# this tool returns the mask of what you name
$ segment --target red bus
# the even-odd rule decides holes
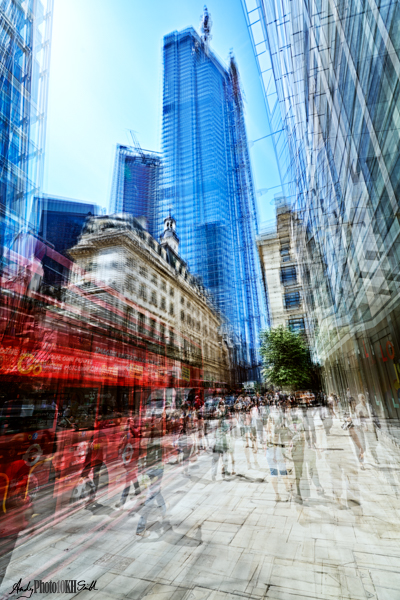
[[[14,266],[1,280],[0,334],[0,536],[12,540],[23,528],[27,534],[59,519],[84,502],[114,495],[120,491],[137,468],[141,452],[146,444],[146,435],[155,421],[163,440],[164,456],[174,453],[174,438],[180,429],[181,407],[203,393],[199,385],[203,378],[201,351],[191,344],[191,353],[178,335],[171,335],[168,341],[152,326],[143,324],[143,310],[112,289],[95,281],[97,293],[69,283],[69,276],[64,276],[62,290],[41,285],[46,273],[39,262],[46,256],[68,271],[78,267],[39,242],[40,260],[34,255],[30,262],[17,253],[10,254]]]

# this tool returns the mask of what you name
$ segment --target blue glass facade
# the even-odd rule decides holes
[[[38,216],[39,226],[38,230],[39,236],[59,253],[68,256],[68,250],[76,245],[81,234],[84,225],[88,217],[101,214],[101,208],[97,205],[93,203],[87,203],[69,199],[51,196],[43,195],[35,200],[35,211]],[[56,263],[47,256],[44,256],[43,261],[45,283],[58,285],[63,282],[63,268],[61,264]]]
[[[65,254],[71,248],[76,245],[81,234],[83,226],[89,216],[95,216],[101,214],[101,209],[97,204],[77,201],[72,199],[68,199],[45,195],[43,195],[35,200],[39,217],[39,235],[45,240],[51,244],[58,253]]]
[[[229,70],[219,62],[193,29],[170,33],[164,39],[163,139],[163,181],[158,216],[158,233],[161,234],[163,219],[170,209],[177,222],[177,230],[180,240],[180,253],[188,263],[192,272],[201,276],[206,287],[211,290],[218,306],[236,336],[239,362],[254,369],[247,372],[249,377],[258,377],[258,333],[264,322],[265,309],[263,302],[259,261],[255,241],[257,229],[257,217],[237,67],[232,57]]]
[[[265,99],[283,190],[295,209],[294,233],[303,284],[309,333],[315,359],[322,364],[327,391],[337,393],[344,400],[364,392],[378,414],[388,417],[390,423],[400,419],[400,226],[399,219],[400,189],[400,133],[399,126],[400,62],[400,6],[398,2],[379,3],[374,0],[358,0],[350,3],[315,0],[305,3],[295,0],[242,0],[265,94]]]
[[[45,133],[52,11],[53,0],[31,0],[24,2],[13,0],[0,0],[0,7],[0,203],[5,222],[11,223],[10,213],[33,230],[37,229],[37,216],[34,212],[34,195],[38,193],[42,183]],[[4,238],[13,236],[8,226],[2,229]],[[2,242],[11,243],[11,239],[2,239]]]
[[[156,222],[155,213],[158,203],[161,162],[160,156],[156,153],[145,151],[140,148],[132,148],[118,144],[116,152],[113,181],[110,203],[110,214],[120,213],[122,212],[130,214],[135,217],[146,217],[150,234],[155,235]]]

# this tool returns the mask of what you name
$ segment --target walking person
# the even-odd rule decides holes
[[[276,502],[282,501],[279,492],[279,478],[283,480],[286,490],[289,496],[286,501],[290,499],[291,493],[291,487],[288,475],[286,461],[283,453],[283,449],[287,442],[284,433],[280,430],[284,427],[283,418],[283,411],[279,408],[275,407],[271,412],[269,418],[269,426],[270,440],[267,445],[266,456],[271,476],[271,481],[275,494],[275,498]]]
[[[205,434],[205,426],[204,409],[204,405],[201,405],[197,411],[198,427],[198,431],[199,449],[206,450],[208,447],[208,443]]]
[[[250,410],[250,417],[251,421],[250,428],[250,435],[252,442],[252,446],[254,454],[257,454],[258,449],[257,438],[258,421],[260,416],[259,413],[258,405],[254,404]]]
[[[145,472],[151,481],[147,490],[147,497],[143,506],[140,512],[140,518],[137,527],[136,534],[140,536],[147,537],[146,527],[148,516],[154,504],[158,506],[164,519],[166,512],[166,507],[164,499],[161,492],[161,484],[164,472],[162,438],[161,422],[157,428],[154,416],[152,416],[151,428],[146,447],[145,464]]]
[[[352,397],[350,397],[349,402],[349,412],[345,414],[345,419],[342,428],[348,431],[354,447],[358,461],[363,471],[364,467],[365,439],[361,438],[359,422],[355,414],[356,400]]]
[[[215,481],[217,475],[219,462],[222,458],[222,476],[225,477],[228,465],[227,455],[229,448],[229,442],[228,438],[229,430],[229,424],[226,419],[224,414],[221,410],[221,416],[219,419],[216,431],[215,444],[213,449],[212,468],[212,481]]]
[[[188,426],[187,419],[184,419],[183,427],[182,428],[178,440],[178,446],[182,456],[183,475],[190,478],[189,469],[189,461],[191,452],[193,448],[193,441],[192,437],[188,432],[187,428]]]
[[[358,394],[358,402],[355,408],[355,414],[357,419],[358,431],[360,439],[365,451],[367,447],[373,458],[375,463],[379,464],[379,458],[377,452],[377,447],[379,442],[377,432],[379,421],[378,417],[371,418],[367,405],[365,395],[361,393],[362,394]]]
[[[132,419],[128,419],[124,434],[122,438],[119,450],[119,453],[126,471],[126,483],[121,496],[120,500],[116,505],[117,509],[121,507],[126,503],[130,488],[132,482],[135,489],[135,495],[140,495],[141,491],[138,481],[138,464],[140,444],[140,428],[137,420]]]

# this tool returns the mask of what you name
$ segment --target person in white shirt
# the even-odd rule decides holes
[[[370,416],[366,402],[365,396],[362,393],[358,395],[358,402],[355,407],[356,425],[358,434],[365,453],[365,450],[368,448],[375,462],[379,464],[379,458],[377,452],[378,439],[375,427],[373,421]]]

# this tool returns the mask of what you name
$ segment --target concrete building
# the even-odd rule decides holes
[[[145,228],[146,220],[124,214],[108,216],[89,217],[79,243],[69,250],[69,254],[82,270],[76,273],[72,285],[79,288],[84,294],[97,295],[98,299],[113,303],[119,314],[125,315],[122,326],[151,340],[160,340],[166,344],[167,351],[175,352],[175,356],[194,366],[202,368],[205,387],[230,383],[230,353],[228,344],[222,337],[222,321],[212,302],[211,297],[197,278],[190,273],[186,263],[178,254],[179,242],[175,229],[175,220],[170,216],[165,219],[165,230],[159,244]],[[99,318],[102,310],[99,306],[99,313],[93,318]],[[117,297],[112,290],[119,292]]]
[[[261,230],[257,238],[257,242],[262,268],[263,280],[269,308],[271,327],[285,326],[294,331],[305,332],[305,325],[302,288],[292,237],[292,212],[289,205],[282,199],[277,201],[276,212],[276,223]]]

